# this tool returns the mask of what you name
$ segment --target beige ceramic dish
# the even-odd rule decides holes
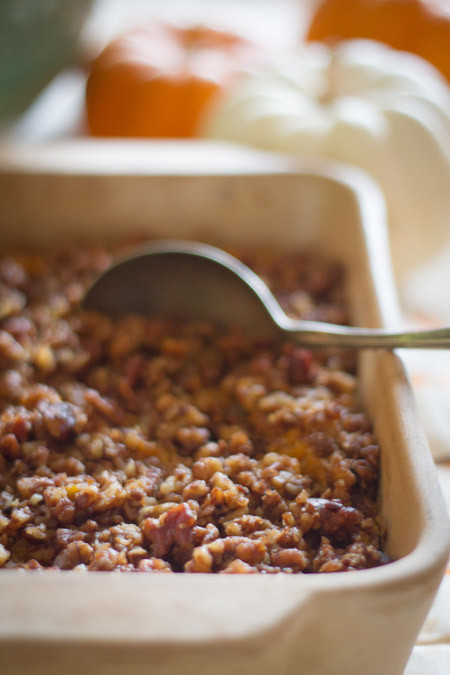
[[[327,675],[401,675],[443,573],[449,550],[449,526],[428,447],[417,419],[413,397],[397,353],[366,353],[361,357],[361,394],[373,419],[382,448],[381,513],[388,530],[387,550],[397,562],[373,570],[314,576],[246,576],[94,574],[4,571],[0,573],[0,672],[10,675],[94,675],[194,675],[286,675],[290,674]],[[101,236],[134,231],[203,239],[215,243],[266,241],[278,246],[312,246],[344,262],[348,270],[349,289],[355,323],[376,326],[396,323],[396,309],[386,250],[383,203],[375,187],[363,175],[341,167],[291,169],[280,159],[213,146],[152,144],[97,145],[93,156],[89,144],[2,151],[0,174],[0,234],[3,243],[23,240],[36,245],[95,233]]]

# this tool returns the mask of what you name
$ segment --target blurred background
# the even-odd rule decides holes
[[[300,39],[315,0],[3,0],[0,4],[0,118],[2,136],[19,140],[38,141],[86,133],[84,103],[85,83],[91,60],[116,36],[154,19],[193,24],[198,22],[239,33],[275,49],[291,47]]]

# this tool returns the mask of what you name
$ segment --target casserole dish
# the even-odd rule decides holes
[[[395,561],[382,567],[343,574],[309,575],[145,575],[2,571],[0,575],[0,641],[3,667],[8,674],[79,673],[197,673],[327,674],[336,673],[401,674],[441,579],[449,552],[449,528],[431,457],[417,418],[412,394],[397,352],[362,352],[359,365],[361,398],[373,421],[382,452],[379,501],[381,517],[387,529],[386,551]],[[200,239],[212,244],[250,246],[255,240],[279,248],[301,247],[316,250],[345,265],[352,318],[355,324],[372,326],[395,325],[398,315],[388,258],[383,201],[371,181],[359,172],[340,165],[293,165],[283,158],[256,153],[247,154],[210,144],[148,143],[105,146],[91,156],[89,144],[3,153],[0,174],[1,199],[0,212],[2,247],[12,244],[37,245],[79,239],[94,234],[107,238],[128,234]]]

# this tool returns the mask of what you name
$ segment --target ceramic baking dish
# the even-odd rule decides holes
[[[361,396],[373,420],[382,450],[380,510],[388,531],[387,552],[397,560],[390,565],[369,570],[325,575],[172,575],[1,571],[0,576],[0,671],[10,675],[95,674],[165,675],[292,674],[397,675],[401,674],[443,574],[449,551],[449,526],[428,447],[417,419],[412,393],[397,352],[365,352],[360,361]],[[100,237],[129,233],[195,238],[218,244],[263,242],[278,247],[308,246],[345,263],[353,318],[356,324],[372,326],[395,325],[397,312],[387,252],[383,202],[375,186],[362,174],[341,166],[288,166],[283,159],[202,144],[156,144],[103,146],[92,155],[87,145],[4,151],[0,158],[0,234],[3,247],[12,242],[39,245],[96,234]]]

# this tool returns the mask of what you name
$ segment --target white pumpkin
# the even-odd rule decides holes
[[[433,67],[420,58],[408,53],[396,51],[380,43],[363,40],[353,40],[342,43],[333,50],[319,43],[307,44],[268,70],[252,73],[211,112],[205,136],[255,145],[262,148],[312,157],[325,157],[350,163],[367,171],[377,180],[385,195],[389,217],[394,268],[399,276],[435,252],[450,235],[450,88]]]

